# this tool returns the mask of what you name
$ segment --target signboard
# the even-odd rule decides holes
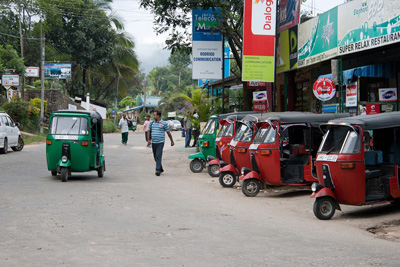
[[[305,67],[322,61],[337,56],[337,18],[338,8],[336,7],[318,16],[303,23],[299,24],[298,29],[298,67]]]
[[[262,112],[267,112],[268,108],[268,104],[267,103],[263,103],[255,102],[253,104],[253,111]]]
[[[39,77],[39,67],[28,67],[26,68],[25,77]]]
[[[255,91],[257,92],[253,92],[253,101],[266,101],[268,100],[267,95],[267,91]]]
[[[66,64],[62,63],[54,63],[56,64],[50,63],[52,64],[44,64],[44,78],[47,79],[71,79],[71,64],[67,63]]]
[[[380,112],[380,104],[367,104],[366,107],[366,114],[368,115],[379,114]]]
[[[335,86],[330,78],[320,78],[314,83],[313,88],[313,92],[316,98],[322,101],[327,101],[333,98],[335,94],[336,90]]]
[[[363,51],[395,43],[400,42],[400,26],[398,22],[400,19],[400,2],[396,0],[354,0],[338,7],[339,22],[338,33],[338,54],[341,55]]]
[[[358,103],[357,104],[358,96],[358,89],[357,82],[355,82],[346,85],[346,107],[357,107]]]
[[[2,85],[5,86],[19,86],[19,75],[2,75]]]
[[[337,104],[334,104],[330,105],[326,105],[322,107],[322,113],[337,113],[338,109],[338,105]]]
[[[176,112],[168,112],[168,118],[172,117],[176,117]]]
[[[298,50],[297,51],[298,39],[297,33],[298,27],[296,26],[286,30],[285,30],[277,34],[276,60],[276,69],[277,73],[281,73],[287,71],[292,70],[297,68]]]
[[[397,88],[383,88],[379,89],[379,102],[396,102],[397,100]]]
[[[267,86],[267,82],[252,81],[248,81],[247,84],[247,86],[249,89],[264,88]]]
[[[276,22],[276,1],[268,0],[245,0],[244,5],[244,21],[243,44],[242,81],[259,81],[274,82],[275,68],[275,44]]]
[[[222,39],[222,35],[220,31],[216,31],[215,29],[219,24],[219,9],[214,10],[210,9],[206,10],[200,9],[193,9],[192,14],[192,54],[193,58],[192,71],[192,79],[222,79],[222,60],[223,56]]]
[[[280,2],[278,29],[278,32],[282,32],[282,31],[298,24],[299,24],[300,16],[300,0],[284,0]]]

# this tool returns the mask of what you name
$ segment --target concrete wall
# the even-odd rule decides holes
[[[68,109],[68,104],[74,105],[76,106],[78,110],[84,110],[79,103],[76,103],[62,93],[61,91],[52,89],[54,90],[45,90],[44,93],[44,98],[47,102],[47,112],[50,113],[63,109]],[[41,99],[41,90],[25,90],[24,95],[25,101],[29,101],[30,99],[37,98]]]

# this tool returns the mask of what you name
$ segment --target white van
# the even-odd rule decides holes
[[[5,155],[8,151],[9,146],[14,151],[20,151],[22,150],[24,146],[24,142],[21,135],[19,128],[18,130],[19,123],[14,123],[14,122],[8,114],[2,111],[0,111],[0,153]]]

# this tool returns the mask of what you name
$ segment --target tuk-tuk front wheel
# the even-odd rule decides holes
[[[235,185],[236,181],[236,175],[232,172],[223,172],[219,174],[219,180],[220,184],[224,187],[233,187]]]
[[[61,181],[63,182],[67,182],[68,178],[68,168],[63,167],[62,169],[61,167]]]
[[[219,165],[217,164],[212,164],[214,165],[209,165],[208,168],[208,172],[210,176],[214,177],[218,177],[219,175]]]
[[[195,173],[199,173],[203,171],[204,166],[203,162],[199,159],[193,159],[190,163],[190,167],[191,171]]]
[[[261,184],[259,180],[255,179],[249,179],[243,181],[242,190],[243,194],[247,196],[248,197],[254,197],[260,192],[261,188]]]
[[[104,176],[105,166],[105,159],[103,162],[103,165],[98,167],[97,172],[98,170],[98,177],[100,178]]]
[[[329,197],[319,197],[314,203],[313,210],[314,214],[318,219],[323,220],[328,220],[332,218],[335,212],[336,206],[336,202],[333,198]]]

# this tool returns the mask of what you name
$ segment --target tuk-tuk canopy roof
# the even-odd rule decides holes
[[[90,116],[92,120],[93,119],[96,118],[98,120],[102,121],[102,117],[101,116],[97,111],[81,110],[59,110],[55,112],[54,111],[52,115],[55,115],[60,113],[64,113],[81,114],[85,114]]]
[[[246,116],[250,114],[260,114],[259,112],[249,111],[245,111],[241,112],[236,112],[221,114],[217,114],[210,116],[213,117],[217,117],[218,119],[218,121],[224,120],[229,117],[229,118],[234,119],[238,121],[242,119]]]
[[[326,123],[331,120],[336,119],[348,117],[351,116],[347,113],[337,113],[321,114],[317,114],[309,112],[295,112],[287,111],[289,112],[284,112],[268,113],[271,114],[262,121],[278,121],[281,123],[309,123],[313,126],[318,126],[323,123]]]
[[[362,115],[332,120],[328,122],[334,124],[344,123],[358,125],[365,130],[372,130],[376,129],[389,128],[400,127],[400,113],[398,110],[397,112],[383,113],[371,115]]]

